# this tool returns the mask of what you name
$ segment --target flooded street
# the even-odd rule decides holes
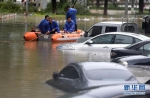
[[[95,61],[110,61],[109,57],[109,53],[106,53],[106,55],[101,56],[101,50],[100,52],[78,51],[72,50],[74,51],[59,51],[54,48],[61,43],[55,43],[40,41],[25,42],[23,38],[24,33],[31,30],[31,26],[32,27],[38,24],[44,17],[45,16],[28,16],[28,17],[17,15],[17,16],[9,18],[2,20],[0,20],[0,96],[3,98],[56,98],[61,96],[65,94],[65,93],[46,84],[45,82],[51,78],[52,78],[52,74],[53,72],[58,70],[59,71],[65,66],[69,63],[74,62]],[[80,22],[78,19],[78,28],[84,30],[86,30],[94,24],[98,22],[104,20],[99,20],[100,16],[93,19],[93,17],[86,17],[90,19],[90,21],[85,21],[81,20]],[[149,70],[141,69],[141,70],[132,68],[131,69],[137,77],[148,77],[150,73],[149,74]],[[58,18],[53,18],[58,21],[61,29],[63,28],[64,20],[64,18],[56,17]],[[142,21],[137,21],[140,26],[141,22]],[[86,18],[84,17],[77,17],[82,19]],[[140,80],[143,81],[145,80]]]

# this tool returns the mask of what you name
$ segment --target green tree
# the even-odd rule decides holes
[[[1,2],[0,5],[0,11],[5,12],[21,12],[21,8],[20,10],[21,7],[10,0],[6,2]]]

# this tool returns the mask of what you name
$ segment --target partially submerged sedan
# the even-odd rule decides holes
[[[89,40],[82,42],[77,42],[73,43],[63,44],[57,46],[56,49],[65,50],[73,50],[77,49],[82,50],[90,50],[107,51],[111,52],[109,51],[113,48],[120,47],[125,47],[131,44],[139,42],[145,40],[150,39],[149,37],[139,34],[124,32],[111,32],[109,33],[101,34],[91,38]]]
[[[139,83],[138,81],[132,73],[131,71],[130,71],[126,68],[120,64],[108,62],[81,62],[79,63],[71,63],[63,69],[58,73],[59,72],[54,72],[53,75],[53,79],[47,80],[49,81],[45,82],[51,85],[64,91],[70,92],[74,92],[82,90],[90,89],[95,88],[102,86],[117,84],[130,83]]]
[[[123,56],[138,55],[145,55],[149,53],[150,53],[150,40],[143,40],[145,41],[141,41],[137,43],[133,44],[123,48],[113,48],[111,51],[110,58],[112,59]]]

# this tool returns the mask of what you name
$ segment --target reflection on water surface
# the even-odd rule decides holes
[[[0,96],[3,98],[56,98],[66,93],[52,87],[44,83],[52,77],[52,73],[57,70],[60,71],[63,67],[69,63],[73,62],[94,61],[109,61],[109,53],[105,53],[105,55],[104,56],[100,50],[99,52],[93,51],[58,51],[54,48],[61,43],[55,43],[39,41],[40,42],[26,42],[23,40],[23,36],[26,31],[30,31],[32,27],[38,24],[43,18],[43,16],[35,17],[37,16],[32,16],[26,17],[18,15],[18,16],[10,18],[4,20],[0,20],[0,74]],[[81,30],[86,30],[94,24],[101,20],[97,17],[93,19],[95,20],[85,21],[78,20],[78,28],[83,29]],[[59,20],[60,27],[62,28],[64,23],[62,20],[65,18],[55,18],[54,16],[54,19]],[[93,17],[85,17],[90,19]],[[84,18],[83,16],[82,19]]]

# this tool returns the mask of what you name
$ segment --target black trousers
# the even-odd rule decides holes
[[[77,24],[75,24],[75,31],[77,31]],[[63,29],[64,31],[64,26]]]
[[[50,34],[55,34],[55,31],[51,31]]]
[[[77,24],[75,24],[75,31],[77,31]]]

